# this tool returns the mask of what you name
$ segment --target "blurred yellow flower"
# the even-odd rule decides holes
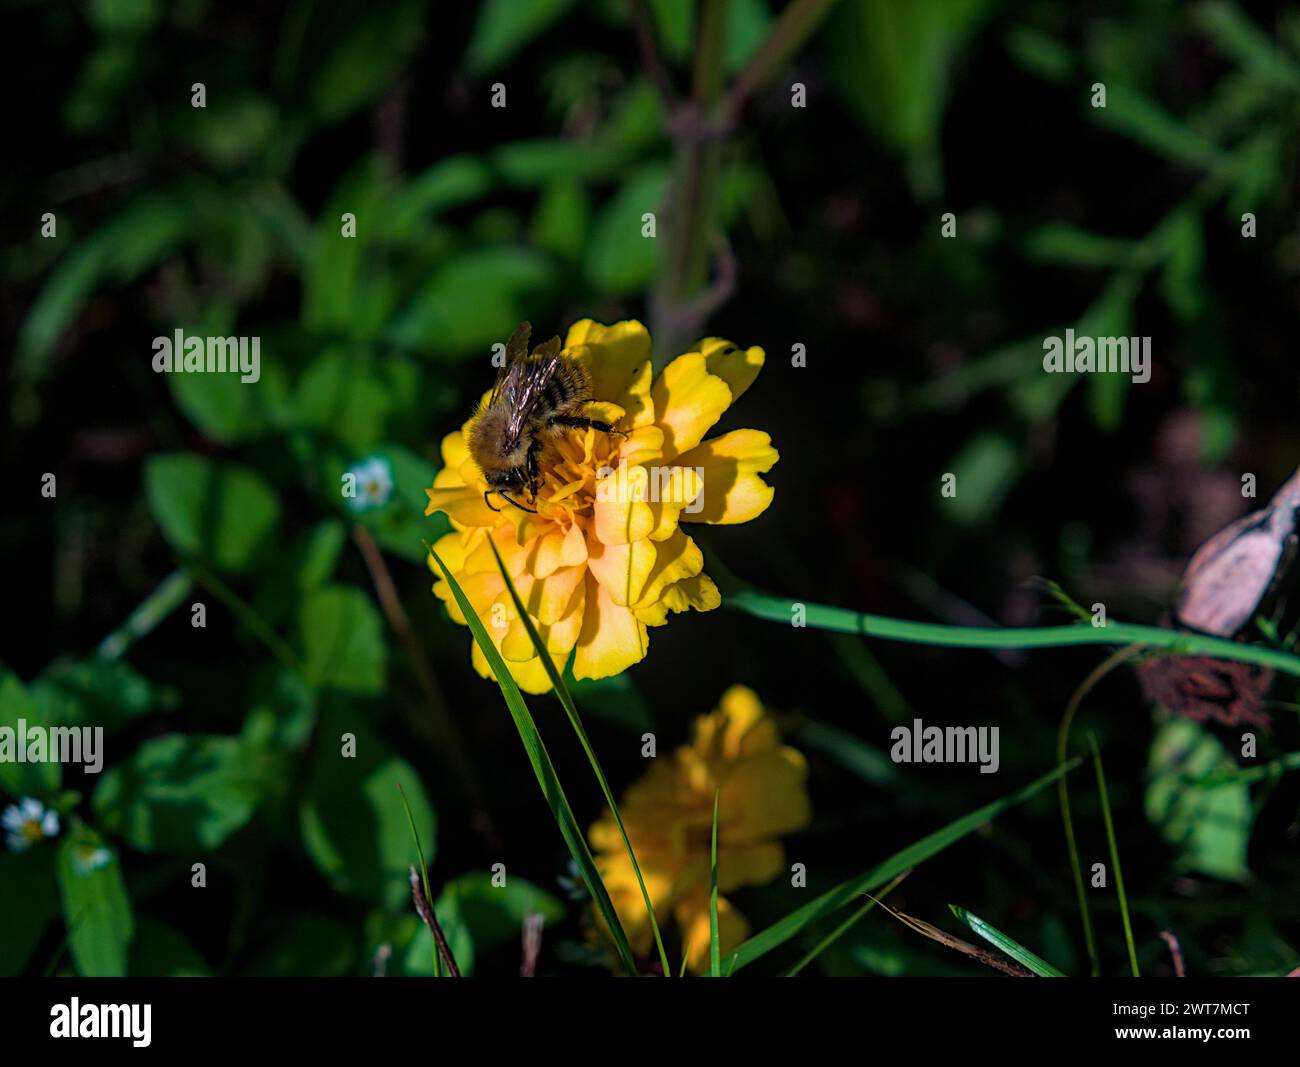
[[[563,353],[583,364],[591,376],[593,402],[587,413],[618,428],[621,436],[589,428],[570,431],[542,452],[534,514],[508,504],[496,512],[484,499],[486,483],[466,444],[472,418],[442,441],[443,466],[428,494],[427,514],[445,511],[454,529],[433,546],[462,587],[521,689],[536,694],[551,687],[493,558],[488,538],[496,545],[529,614],[561,670],[571,655],[576,679],[615,676],[647,655],[648,627],[664,624],[670,612],[713,609],[721,603],[718,589],[703,571],[702,553],[680,523],[744,523],[765,511],[774,493],[761,477],[779,458],[766,433],[743,428],[706,440],[705,435],[755,379],[765,359],[762,348],[739,349],[722,339],[705,339],[652,377],[650,336],[640,322],[626,321],[608,327],[585,319],[569,329]],[[433,588],[456,622],[466,622],[440,575]],[[472,661],[481,676],[492,678],[487,660],[472,642]]]
[[[707,970],[709,958],[709,905],[714,794],[718,789],[718,834],[719,942],[724,955],[748,937],[748,922],[721,894],[740,887],[766,884],[785,871],[785,853],[778,836],[807,826],[812,813],[806,790],[806,764],[800,752],[781,744],[775,725],[752,690],[736,684],[725,692],[716,710],[695,720],[692,743],[653,761],[647,774],[624,794],[619,807],[661,928],[670,915],[677,923],[689,967],[696,972]],[[612,816],[607,815],[592,827],[589,834],[599,868],[633,949],[641,955],[651,951],[652,930],[632,865]]]

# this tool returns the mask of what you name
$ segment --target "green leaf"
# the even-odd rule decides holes
[[[390,329],[391,340],[406,347],[426,349],[435,360],[476,353],[488,356],[492,343],[505,341],[518,323],[534,314],[537,304],[556,281],[553,264],[539,253],[522,247],[504,246],[476,250],[454,257],[431,278],[397,315]]]
[[[718,812],[720,788],[715,791],[711,828],[710,898],[709,911],[710,976],[716,978],[721,977],[718,916],[717,847],[718,823]]]
[[[1015,485],[1022,462],[1020,449],[1003,434],[990,431],[980,431],[970,438],[946,468],[956,476],[956,494],[943,502],[945,511],[960,525],[988,525],[996,520],[1005,496]]]
[[[152,919],[142,919],[138,925],[129,952],[129,971],[131,976],[172,978],[179,977],[205,977],[212,974],[211,968],[186,939],[172,927]]]
[[[914,0],[905,4],[890,0],[842,0],[827,19],[822,38],[827,54],[829,71],[852,114],[886,147],[917,162],[937,151],[939,126],[947,99],[954,56],[966,39],[992,11],[987,0]]]
[[[611,200],[600,209],[595,220],[587,249],[585,269],[588,280],[597,290],[617,294],[629,293],[644,287],[655,275],[659,260],[660,238],[643,236],[643,214],[660,212],[668,176],[667,167],[653,166],[640,171],[629,178]]]
[[[307,105],[315,121],[321,124],[333,123],[369,102],[395,79],[425,34],[426,4],[421,0],[395,0],[389,3],[365,6],[346,13],[346,21],[332,23],[333,35],[318,44],[322,50],[310,68],[311,75],[307,88]]]
[[[169,254],[188,235],[194,222],[194,211],[184,196],[164,192],[138,194],[124,209],[89,236],[78,239],[38,294],[22,327],[19,343],[18,369],[31,378],[42,373],[57,341],[71,324],[90,295],[105,282],[128,282]]]
[[[409,900],[408,869],[412,861],[411,831],[399,786],[405,795],[428,862],[432,863],[436,852],[436,828],[434,812],[419,777],[409,763],[394,754],[377,735],[337,707],[323,715],[300,814],[303,843],[316,866],[339,892],[366,898],[392,908],[403,908]],[[343,734],[355,735],[355,757],[343,756]]]
[[[1047,977],[1066,977],[1064,973],[977,916],[958,906],[950,904],[950,910],[973,931],[1010,957],[1037,975]]]
[[[1146,790],[1145,808],[1148,819],[1159,828],[1164,838],[1178,849],[1180,866],[1227,880],[1245,881],[1250,875],[1246,860],[1253,818],[1248,785],[1243,780],[1223,781],[1219,784],[1198,784],[1188,780],[1236,770],[1235,762],[1215,737],[1199,724],[1180,716],[1161,725],[1152,741],[1148,766],[1150,777]]]
[[[743,943],[729,958],[728,972],[733,972],[770,952],[798,934],[808,926],[835,911],[864,892],[872,892],[906,870],[936,855],[1009,809],[1030,799],[1079,764],[1076,760],[1052,770],[1016,792],[973,811],[896,853],[863,873],[840,884]]]
[[[0,761],[0,785],[15,798],[30,796],[47,799],[58,790],[61,783],[61,764],[52,761],[35,763],[18,760],[17,747],[20,741],[20,726],[43,728],[53,724],[48,721],[42,708],[34,700],[18,677],[6,668],[0,665],[0,729],[12,732],[10,736],[15,750]]]
[[[180,411],[209,439],[227,445],[253,440],[268,433],[282,421],[284,408],[288,402],[288,387],[284,371],[280,364],[263,359],[259,365],[259,381],[243,382],[240,374],[228,373],[206,374],[170,373],[164,376]]]
[[[127,955],[133,932],[133,917],[116,851],[105,844],[99,835],[87,828],[66,835],[59,847],[56,867],[70,951],[79,974],[86,977],[121,977],[127,973]]]
[[[1126,136],[1159,156],[1173,161],[1209,168],[1220,162],[1222,154],[1217,145],[1176,118],[1134,86],[1114,85],[1107,87],[1106,107],[1086,109],[1100,125]]]
[[[559,829],[604,922],[625,969],[634,976],[637,972],[634,956],[611,900],[534,721],[513,678],[475,610],[455,578],[431,547],[430,556],[447,582],[475,640],[493,672],[520,736],[540,787],[556,820]]]
[[[530,914],[540,914],[547,926],[559,923],[564,917],[564,906],[553,896],[534,884],[513,874],[508,876],[505,885],[493,885],[491,871],[470,871],[449,881],[438,896],[435,909],[462,973],[471,974],[475,958],[488,954],[498,947],[520,941],[524,921]],[[432,947],[431,935],[426,930],[422,945],[426,950]]]
[[[318,431],[352,452],[362,453],[386,438],[392,425],[411,413],[411,407],[421,392],[420,367],[409,360],[400,358],[374,360],[333,349],[318,356],[299,378],[292,407],[293,425]],[[337,500],[342,473],[340,469],[326,490]]]
[[[345,585],[329,585],[311,591],[302,602],[299,613],[299,628],[304,677],[314,686],[352,694],[377,694],[383,690],[387,663],[387,648],[384,642],[382,618],[370,598],[358,588]]]
[[[472,75],[481,76],[497,69],[564,15],[573,4],[573,0],[531,0],[526,4],[520,4],[515,0],[485,0],[478,6],[478,17],[466,53],[466,67]]]
[[[105,772],[93,795],[92,806],[101,825],[141,851],[180,854],[214,849],[250,820],[259,802],[276,787],[283,768],[264,753],[243,744],[239,738],[209,735],[172,734],[146,741],[131,758]]]
[[[24,852],[0,851],[0,882],[5,896],[6,906],[0,908],[0,977],[14,976],[22,972],[48,925],[58,914],[58,901],[55,878],[55,850],[50,847],[34,847]]]
[[[248,969],[249,975],[267,977],[339,977],[352,973],[356,957],[354,935],[348,926],[335,920],[313,915],[289,916],[276,925],[274,937],[255,956]]]
[[[214,461],[197,455],[173,453],[153,456],[147,461],[144,472],[145,490],[151,512],[171,545],[184,555],[194,556],[222,570],[238,572],[247,569],[267,546],[279,521],[279,504],[273,491],[257,473],[239,466]]]
[[[29,687],[31,697],[41,711],[41,717],[51,725],[102,727],[107,733],[119,729],[138,718],[153,712],[171,710],[180,697],[175,689],[155,685],[124,662],[93,659],[79,661],[60,659],[45,670]]]

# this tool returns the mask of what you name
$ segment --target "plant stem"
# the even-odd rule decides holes
[[[810,628],[934,646],[985,649],[1064,647],[1086,645],[1132,645],[1140,648],[1163,649],[1178,655],[1199,655],[1255,664],[1300,677],[1300,657],[1288,652],[1197,633],[1145,625],[1109,622],[1103,627],[1073,624],[1059,626],[1006,628],[965,627],[905,620],[779,597],[747,586],[723,594],[723,606],[763,619],[791,624],[800,608],[804,624]]]
[[[105,661],[115,661],[121,658],[132,644],[148,634],[164,619],[176,609],[193,588],[193,579],[182,568],[174,571],[143,601],[132,612],[121,626],[105,637],[96,650],[96,657]]]

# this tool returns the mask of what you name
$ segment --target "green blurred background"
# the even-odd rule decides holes
[[[345,4],[106,1],[5,4],[5,35],[12,42],[2,238],[6,613],[0,719],[106,726],[109,764],[98,779],[73,768],[0,766],[0,802],[33,795],[61,812],[62,834],[23,852],[0,851],[0,974],[429,974],[432,956],[405,894],[412,845],[395,783],[410,797],[457,956],[479,974],[515,974],[523,913],[544,913],[543,973],[598,973],[609,966],[569,893],[566,853],[496,689],[470,670],[467,638],[430,594],[423,546],[444,528],[422,514],[442,435],[458,426],[491,377],[490,348],[525,317],[544,338],[579,318],[642,318],[664,340],[672,242],[683,239],[674,138],[623,0]],[[1267,494],[1296,466],[1297,120],[1300,115],[1300,11],[1267,3],[841,0],[787,64],[756,88],[717,154],[717,180],[698,217],[705,250],[722,233],[737,279],[701,328],[768,352],[768,367],[726,425],[766,429],[781,452],[774,506],[750,527],[706,531],[705,554],[747,580],[797,598],[961,625],[1059,623],[1069,616],[1028,580],[1041,575],[1119,620],[1157,621],[1194,546],[1247,507],[1238,486],[1247,471]],[[616,791],[640,775],[642,730],[671,747],[732,681],[753,685],[810,760],[815,821],[788,849],[810,872],[805,892],[781,883],[735,895],[756,930],[918,837],[1051,768],[1060,713],[1097,652],[986,653],[871,644],[725,613],[675,617],[636,669],[576,693]],[[1175,930],[1193,974],[1275,973],[1296,965],[1299,788],[1294,776],[1197,791],[1180,780],[1170,752],[1204,770],[1235,766],[1241,731],[1153,714],[1128,673],[1099,687],[1075,726],[1102,743],[1144,972],[1169,973],[1159,929]],[[904,911],[953,930],[946,903],[964,904],[1066,970],[1086,971],[1059,813],[1047,795],[928,863],[893,895]],[[983,973],[879,914],[839,941],[818,965],[833,974]],[[1001,772],[889,764],[889,728],[916,715],[926,722],[1001,726]],[[1042,337],[1070,327],[1097,335],[1151,335],[1153,380],[1042,374]],[[152,339],[174,331],[261,336],[261,381],[152,373]],[[721,72],[729,84],[751,64],[785,4],[735,0],[725,5]],[[667,76],[688,94],[699,12],[689,0],[646,4]],[[584,826],[600,814],[600,797],[556,703],[532,704]],[[397,487],[390,504],[358,516],[339,501],[339,475],[370,455],[389,461]],[[422,678],[384,615],[356,525],[379,547],[432,677]],[[1291,683],[1276,687],[1260,760],[1300,748]],[[1084,782],[1074,797],[1084,862],[1105,859],[1096,793]],[[1125,949],[1112,893],[1093,901],[1103,961],[1123,974]],[[169,607],[138,640],[104,643],[140,604]],[[345,780],[329,741],[348,729],[365,756]],[[497,862],[510,870],[510,892],[490,891],[484,872]],[[797,958],[822,929],[755,970]],[[641,238],[643,212],[660,213],[660,236]],[[939,497],[943,473],[958,474],[958,498]],[[338,236],[343,211],[358,216],[356,238]],[[207,628],[190,626],[190,603],[207,605]],[[196,861],[208,864],[208,888],[190,888]]]

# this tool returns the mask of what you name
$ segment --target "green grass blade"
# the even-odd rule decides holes
[[[637,974],[634,955],[582,832],[578,825],[548,753],[518,687],[473,607],[456,580],[434,550],[430,548],[430,555],[444,577],[477,643],[491,667],[516,726],[541,789],[552,811],[565,842],[609,931],[622,964],[631,976]]]
[[[1300,678],[1300,656],[1277,649],[1173,629],[1109,621],[1103,628],[1084,623],[1058,626],[1010,628],[990,627],[968,627],[902,620],[773,595],[743,584],[723,592],[723,606],[759,618],[789,625],[796,605],[802,607],[806,627],[931,646],[985,649],[1027,649],[1084,645],[1131,645],[1164,650],[1177,655],[1198,655],[1257,664]]]
[[[718,811],[720,795],[720,789],[716,789],[712,819],[711,855],[710,935],[710,977],[721,977],[718,917],[717,841],[718,827]]]
[[[958,906],[950,904],[950,911],[974,932],[1004,953],[1037,975],[1044,977],[1067,977],[1064,973],[977,916]]]
[[[1130,965],[1133,977],[1140,977],[1126,894],[1122,874],[1117,843],[1101,757],[1094,734],[1089,733],[1089,740],[1093,756],[1103,817],[1112,864],[1114,869],[1116,889],[1125,936]]]
[[[896,853],[863,873],[840,884],[743,943],[729,958],[733,970],[745,966],[785,943],[811,924],[832,913],[863,892],[872,892],[905,871],[934,856],[1007,810],[1031,798],[1079,764],[1076,759],[1054,769],[1018,791],[973,811]]]
[[[593,748],[569,690],[525,608],[495,544],[489,536],[488,541],[515,607],[587,757],[620,833],[632,865],[649,919],[664,975],[668,978],[672,974],[667,955],[645,882],[613,793]]]
[[[415,846],[419,863],[419,869],[426,901],[432,910],[434,898],[431,893],[425,857],[423,852],[422,845],[405,792],[398,782],[398,790]],[[434,977],[438,978],[442,977],[442,965],[440,948],[435,937],[433,949]]]
[[[786,972],[785,977],[795,977],[814,961],[870,911],[880,903],[911,871],[905,871],[893,880],[876,896],[870,896],[862,906],[827,935],[794,966]]]

